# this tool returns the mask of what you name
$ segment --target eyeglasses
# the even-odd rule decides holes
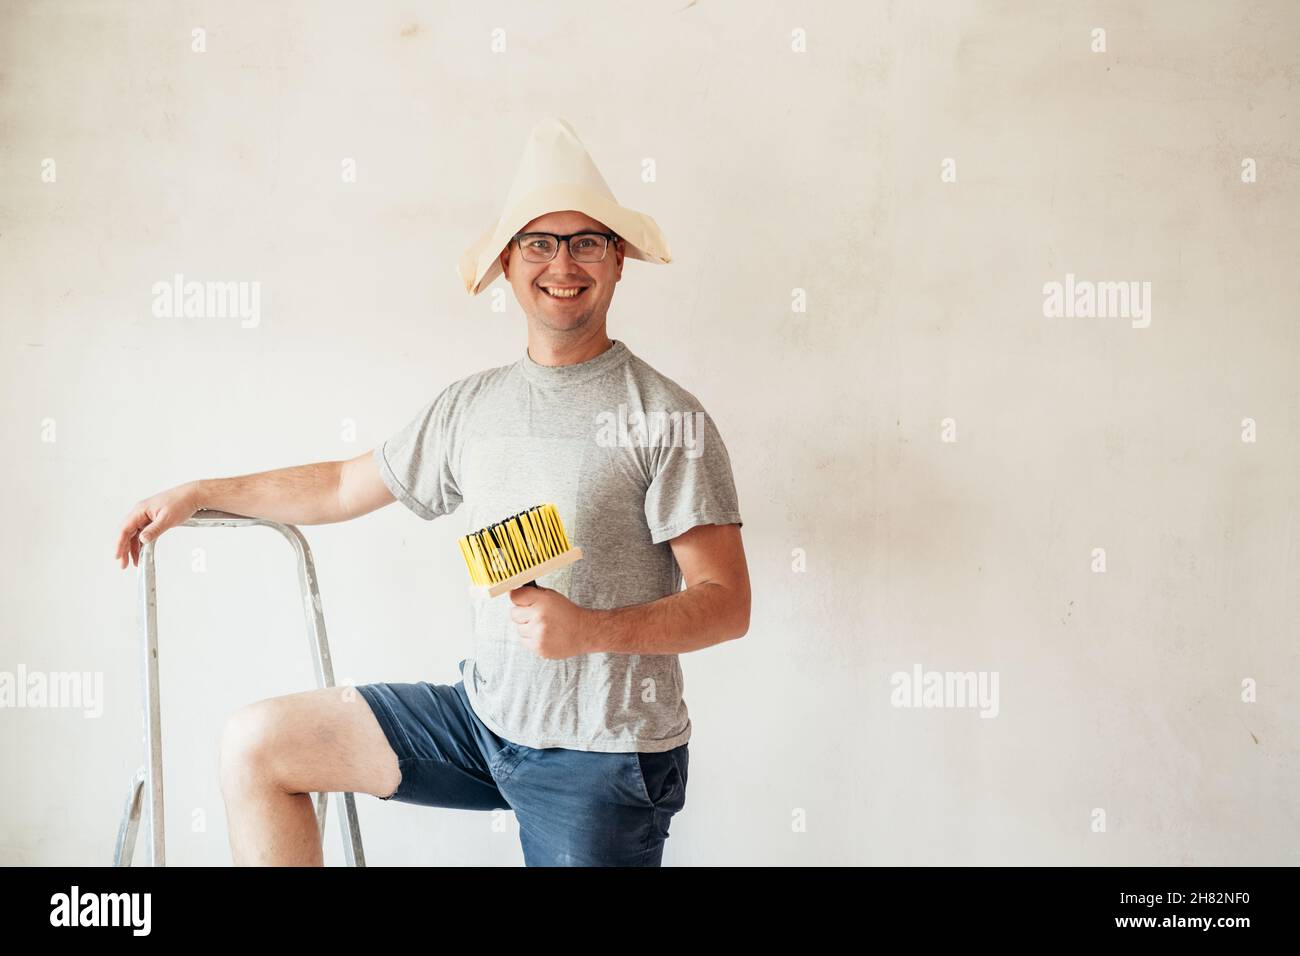
[[[570,256],[577,262],[601,262],[607,253],[609,241],[619,239],[616,233],[585,232],[563,235],[541,232],[519,233],[512,238],[517,242],[525,262],[547,262],[552,260],[558,252],[561,240],[567,243]]]

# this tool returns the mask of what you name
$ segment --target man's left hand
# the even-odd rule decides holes
[[[558,591],[540,586],[525,585],[507,592],[513,605],[510,614],[523,643],[541,657],[548,659],[561,659],[589,653],[589,641],[593,612],[575,604]]]

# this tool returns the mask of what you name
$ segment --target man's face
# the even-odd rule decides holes
[[[571,258],[567,242],[561,242],[554,258],[548,262],[531,262],[524,259],[517,242],[512,241],[500,255],[503,271],[525,313],[545,327],[557,331],[572,331],[603,321],[622,271],[624,256],[622,240],[610,242],[603,260],[596,262],[580,262]],[[532,220],[517,232],[538,231],[566,235],[583,231],[611,232],[606,225],[580,212],[568,210],[549,213]],[[579,289],[578,295],[567,298],[556,297],[546,290]]]

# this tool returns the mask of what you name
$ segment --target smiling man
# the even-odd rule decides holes
[[[192,483],[139,503],[118,535],[118,560],[138,559],[139,545],[205,507],[306,525],[352,518],[397,500],[427,521],[459,510],[468,532],[540,504],[553,502],[584,559],[497,598],[472,597],[473,647],[456,684],[378,683],[297,693],[255,702],[232,715],[222,740],[221,777],[236,863],[320,865],[322,852],[309,793],[327,791],[367,792],[386,800],[465,809],[514,809],[527,865],[659,866],[671,819],[685,804],[691,730],[678,655],[740,637],[749,629],[750,589],[730,460],[715,425],[694,396],[607,335],[607,315],[626,257],[669,263],[667,246],[651,218],[618,205],[570,125],[550,118],[534,128],[502,215],[461,259],[460,274],[471,295],[504,275],[527,319],[527,347],[517,361],[451,382],[384,444],[355,459]],[[640,421],[695,422],[694,429],[641,429],[639,441],[602,441],[602,421],[621,408]]]

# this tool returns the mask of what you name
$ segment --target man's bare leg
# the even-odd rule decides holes
[[[221,743],[220,775],[234,865],[323,866],[323,855],[311,792],[353,792],[387,796],[396,791],[402,777],[397,758],[364,696],[347,686],[290,694],[258,701],[235,712],[225,725]]]

